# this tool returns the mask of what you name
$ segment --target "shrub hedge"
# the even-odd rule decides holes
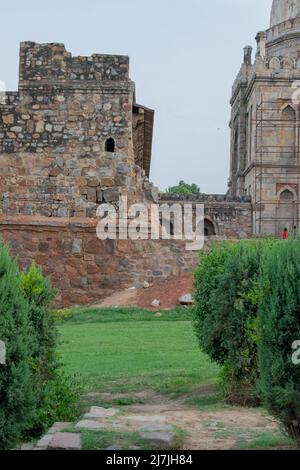
[[[6,345],[6,365],[0,365],[0,449],[6,448],[15,443],[33,415],[35,403],[34,384],[32,380],[32,354],[34,338],[32,325],[29,319],[29,306],[20,289],[20,277],[16,263],[12,261],[5,246],[0,245],[0,338]]]
[[[262,401],[271,413],[278,418],[287,432],[300,443],[300,366],[295,365],[292,360],[293,352],[292,346],[300,337],[300,240],[281,241],[268,239],[221,244],[217,244],[201,254],[198,268],[195,274],[195,327],[201,348],[214,360],[223,366],[221,383],[226,401],[236,404],[255,405]]]
[[[279,419],[287,433],[297,441],[300,447],[300,365],[294,364],[292,360],[293,354],[292,346],[295,341],[300,340],[300,241],[292,241],[275,246],[264,262],[262,275],[265,288],[265,293],[260,304],[259,317],[261,328],[261,338],[259,342],[259,355],[260,377],[259,390],[265,405],[274,416]]]
[[[19,439],[35,437],[39,435],[55,421],[73,419],[75,414],[76,406],[79,396],[79,388],[76,379],[65,376],[62,371],[55,351],[57,342],[57,335],[55,323],[50,308],[56,294],[49,280],[43,276],[40,269],[33,263],[27,273],[20,273],[16,264],[10,257],[7,248],[0,243],[0,340],[6,344],[6,365],[0,365],[0,448],[11,448]]]

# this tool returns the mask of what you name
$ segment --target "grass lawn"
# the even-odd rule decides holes
[[[63,340],[59,349],[63,362],[66,366],[67,373],[81,373],[85,390],[95,390],[115,392],[137,391],[152,388],[158,392],[184,393],[203,383],[215,383],[218,369],[199,349],[192,325],[192,313],[186,309],[176,309],[157,318],[154,313],[140,309],[77,309],[64,316],[64,321],[58,326]]]
[[[59,350],[66,372],[80,375],[83,386],[83,392],[79,411],[81,415],[91,406],[118,407],[121,417],[130,412],[131,405],[153,406],[158,395],[161,399],[163,392],[167,408],[172,410],[173,403],[180,402],[185,411],[176,425],[177,416],[175,410],[171,420],[176,426],[176,439],[170,448],[180,449],[184,440],[206,444],[208,437],[213,446],[217,444],[217,448],[254,449],[294,448],[294,444],[277,429],[269,431],[260,427],[269,425],[263,413],[245,409],[234,408],[224,404],[213,386],[217,381],[219,370],[199,348],[192,324],[192,310],[180,308],[167,312],[162,312],[160,317],[146,310],[134,308],[97,309],[82,308],[55,312],[61,339]],[[124,449],[156,449],[157,443],[147,441],[135,430],[122,430],[107,428],[100,430],[79,430],[74,427],[68,431],[80,432],[83,449],[104,449],[112,445],[117,445]],[[110,392],[103,396],[100,392]],[[208,434],[206,425],[211,430]],[[198,429],[198,423],[202,423]]]

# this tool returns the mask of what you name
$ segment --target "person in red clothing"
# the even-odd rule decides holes
[[[282,235],[282,239],[284,240],[288,240],[289,236],[289,233],[287,228],[285,228]]]

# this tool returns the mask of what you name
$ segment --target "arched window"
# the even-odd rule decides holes
[[[294,200],[294,196],[292,192],[288,189],[287,189],[283,191],[280,196],[280,200],[285,202],[289,202]]]
[[[115,151],[115,140],[112,138],[108,138],[106,141],[105,147],[105,151],[107,152],[114,153]]]
[[[295,157],[296,133],[296,113],[294,109],[289,105],[282,112],[282,129],[280,133],[280,140],[279,144],[281,149],[281,156],[287,158]]]

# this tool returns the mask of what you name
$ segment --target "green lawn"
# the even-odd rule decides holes
[[[184,406],[200,411],[218,411],[218,418],[223,410],[229,411],[231,407],[221,402],[218,393],[211,387],[206,388],[206,384],[215,384],[220,370],[200,351],[192,325],[192,311],[187,309],[178,309],[168,312],[162,312],[162,317],[156,317],[155,313],[136,308],[100,309],[83,308],[60,311],[55,313],[61,338],[59,350],[65,368],[68,373],[80,375],[83,386],[82,399],[79,408],[80,415],[93,405],[109,407],[114,406],[125,410],[128,405],[143,403],[148,399],[132,392],[151,390],[161,393],[168,393],[175,397],[182,395]],[[230,438],[235,442],[234,449],[260,449],[293,448],[293,443],[278,431],[275,435],[262,431],[245,430],[220,423],[214,436],[217,441]],[[81,436],[83,449],[103,449],[112,445],[119,445],[124,449],[131,449],[137,446],[141,449],[155,449],[155,443],[144,441],[138,433],[133,431],[127,432],[109,429],[96,431],[81,430]],[[180,448],[183,436],[191,431],[178,428],[174,448]],[[99,392],[111,392],[113,394],[99,398],[98,393],[87,395],[88,391]],[[73,427],[64,431],[80,432]],[[207,390],[207,395],[203,394],[203,390]]]
[[[161,392],[184,393],[202,383],[212,383],[216,381],[218,370],[217,366],[211,363],[207,357],[200,352],[191,322],[192,317],[190,310],[180,309],[166,313],[161,318],[156,318],[153,312],[137,309],[128,309],[82,310],[78,309],[70,312],[70,317],[65,318],[64,322],[59,325],[62,341],[59,350],[67,372],[81,374],[85,390],[94,390],[118,392],[135,391],[151,388]]]

